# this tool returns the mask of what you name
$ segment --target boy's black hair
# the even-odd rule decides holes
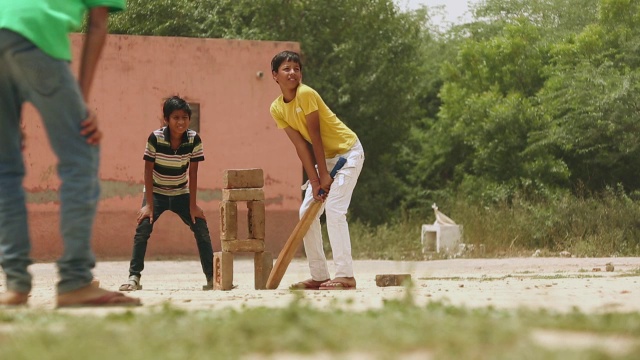
[[[173,96],[165,100],[163,107],[163,115],[166,120],[168,120],[173,111],[180,110],[184,110],[188,115],[191,119],[192,111],[189,104],[183,99],[178,96]]]
[[[291,51],[283,51],[274,56],[271,62],[271,66],[272,72],[277,72],[281,64],[286,61],[291,61],[300,65],[300,70],[302,70],[302,63],[300,55],[298,53]]]

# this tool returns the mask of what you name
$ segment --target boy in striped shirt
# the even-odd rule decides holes
[[[130,291],[142,289],[140,282],[148,240],[153,229],[153,225],[164,211],[169,210],[177,214],[193,231],[198,249],[202,268],[208,284],[203,286],[203,290],[213,289],[213,251],[209,231],[203,210],[197,205],[198,165],[204,158],[202,142],[198,134],[189,128],[192,111],[188,103],[177,95],[165,100],[163,107],[163,115],[166,126],[152,132],[148,139],[144,155],[145,166],[144,177],[145,189],[142,207],[137,214],[137,225],[134,242],[128,282],[120,286],[120,291]]]

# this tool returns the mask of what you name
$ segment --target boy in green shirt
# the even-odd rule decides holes
[[[125,0],[0,0],[0,100],[0,168],[0,263],[6,276],[7,291],[0,295],[0,306],[26,305],[32,286],[32,277],[27,268],[32,262],[29,256],[30,247],[25,194],[22,184],[25,172],[21,148],[20,114],[23,103],[30,102],[37,108],[45,125],[50,143],[58,159],[57,171],[61,180],[60,193],[61,220],[60,227],[64,248],[62,256],[57,262],[60,279],[57,285],[56,307],[97,306],[125,306],[140,305],[140,300],[91,285],[95,263],[90,241],[100,189],[98,176],[99,144],[102,136],[96,116],[89,111],[86,104],[98,62],[106,37],[109,11],[124,10]],[[75,79],[69,67],[71,49],[68,34],[79,27],[88,9],[88,28],[81,57],[79,79]]]

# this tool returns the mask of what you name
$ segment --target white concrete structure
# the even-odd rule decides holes
[[[450,252],[457,251],[458,246],[462,237],[463,226],[459,225],[443,225],[436,222],[432,225],[424,224],[421,230],[421,236],[422,252],[425,253],[434,252],[438,253],[443,252]]]

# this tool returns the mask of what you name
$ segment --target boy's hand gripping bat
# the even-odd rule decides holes
[[[294,229],[280,253],[270,274],[266,284],[266,289],[276,289],[279,285],[282,278],[296,251],[307,232],[311,224],[316,218],[319,210],[323,203],[322,201],[314,200],[311,204]],[[341,156],[329,175],[334,178],[339,170],[345,165],[346,159]],[[321,196],[324,192],[321,188],[319,193]]]

